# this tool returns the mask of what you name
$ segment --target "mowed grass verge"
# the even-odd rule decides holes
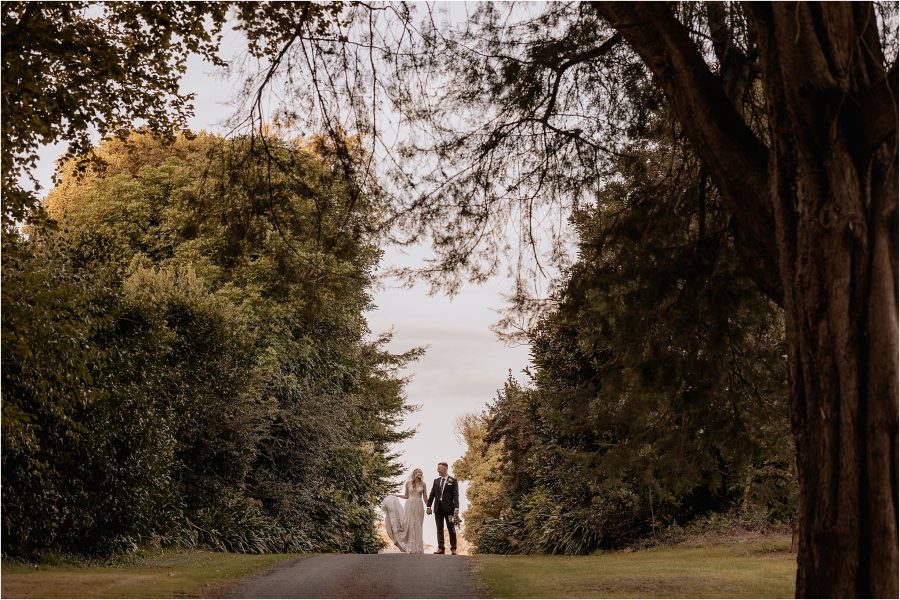
[[[739,543],[727,543],[704,546],[670,546],[632,552],[614,552],[588,556],[521,556],[475,555],[473,559],[475,574],[489,597],[502,598],[782,598],[793,597],[795,588],[796,555],[790,553],[790,537],[772,536]]]
[[[81,597],[114,598],[195,597],[211,595],[226,585],[258,573],[277,563],[297,557],[297,555],[252,555],[192,550],[169,550],[151,552],[131,558],[126,563],[113,565],[35,565],[3,561],[0,582],[3,598],[77,598]]]

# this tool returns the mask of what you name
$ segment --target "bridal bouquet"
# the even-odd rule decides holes
[[[457,527],[461,525],[462,521],[461,517],[457,514],[454,514],[452,520],[454,527]]]

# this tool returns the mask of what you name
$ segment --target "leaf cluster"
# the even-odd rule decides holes
[[[169,135],[186,128],[193,96],[180,91],[179,80],[189,55],[195,52],[214,64],[223,65],[216,52],[229,4],[214,2],[180,3],[176,11],[166,2],[9,2],[2,3],[2,110],[4,117],[0,132],[2,151],[3,227],[25,219],[37,202],[36,196],[21,186],[21,179],[30,176],[41,145],[67,142],[70,157],[81,155],[91,148],[91,135],[105,136],[133,129],[136,120],[158,132]]]

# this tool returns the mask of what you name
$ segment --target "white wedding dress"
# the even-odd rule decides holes
[[[382,503],[382,508],[385,514],[385,529],[387,534],[397,547],[404,553],[424,553],[423,532],[423,525],[425,513],[426,489],[424,483],[415,487],[411,481],[406,481],[404,493],[407,497],[405,505],[401,504],[400,499],[396,496],[387,496]]]

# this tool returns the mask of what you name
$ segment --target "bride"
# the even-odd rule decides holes
[[[404,553],[424,553],[423,535],[424,505],[427,500],[426,491],[426,486],[423,480],[423,470],[416,468],[404,485],[404,494],[387,496],[381,504],[385,514],[385,529],[387,534],[397,547]],[[399,498],[406,499],[405,506],[401,505]]]

